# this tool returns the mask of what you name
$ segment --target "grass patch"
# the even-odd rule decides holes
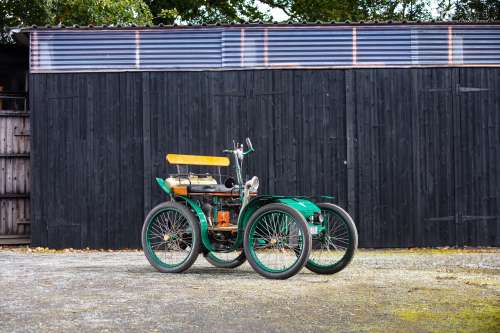
[[[492,247],[466,247],[462,248],[446,247],[437,247],[435,248],[401,248],[379,249],[360,249],[359,252],[366,254],[371,254],[378,255],[383,254],[390,255],[394,254],[411,255],[436,254],[446,254],[444,255],[453,254],[480,253],[499,253],[500,249]]]
[[[440,333],[438,332],[500,332],[500,298],[496,297],[490,297],[479,300],[474,300],[451,309],[449,308],[442,311],[435,307],[421,305],[414,308],[409,308],[396,311],[396,315],[408,324],[423,331]]]

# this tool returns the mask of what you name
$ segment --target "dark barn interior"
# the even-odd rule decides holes
[[[361,247],[459,246],[500,245],[500,68],[444,68],[304,69],[262,70],[31,74],[29,86],[33,127],[32,148],[33,182],[32,205],[33,209],[32,244],[54,247],[129,248],[139,247],[142,221],[148,210],[165,198],[153,178],[165,175],[170,171],[165,161],[165,153],[218,154],[236,138],[251,137],[258,152],[245,162],[247,175],[259,175],[263,192],[312,195],[333,194],[340,205],[347,207],[358,225]]]

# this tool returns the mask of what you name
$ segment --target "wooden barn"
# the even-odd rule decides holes
[[[30,237],[32,246],[87,248],[135,248],[140,246],[140,231],[146,211],[165,199],[153,179],[172,171],[165,162],[165,153],[217,154],[235,139],[251,137],[257,152],[246,164],[247,174],[259,176],[263,193],[318,195],[333,195],[355,218],[362,247],[462,246],[500,246],[500,24],[492,22],[457,23],[453,22],[405,23],[325,24],[261,24],[124,27],[35,27],[14,30],[20,49],[2,51],[0,122],[1,207],[0,244],[26,241]]]
[[[30,128],[27,98],[28,62],[28,49],[24,47],[12,46],[0,46],[0,245],[25,244],[30,243],[30,203],[29,199],[30,187]]]

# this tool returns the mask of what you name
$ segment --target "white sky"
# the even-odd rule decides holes
[[[270,12],[272,16],[272,20],[280,22],[281,21],[285,21],[289,18],[282,10],[277,8],[274,8],[270,10]],[[259,1],[256,1],[256,3],[259,9],[261,9],[263,11],[268,11],[270,8],[271,7],[266,4],[264,4]]]

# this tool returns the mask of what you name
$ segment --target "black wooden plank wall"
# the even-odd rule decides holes
[[[31,74],[30,93],[33,118],[33,145],[32,244],[54,247],[122,248],[140,246],[140,230],[145,212],[165,198],[154,182],[154,176],[163,176],[174,170],[165,163],[165,153],[216,154],[230,145],[233,138],[251,137],[258,152],[245,161],[246,174],[260,176],[262,192],[306,195],[336,194],[339,202],[354,215],[359,229],[361,246],[376,247],[457,245],[500,245],[500,70],[490,68],[433,69],[284,70],[255,70],[251,71]]]

